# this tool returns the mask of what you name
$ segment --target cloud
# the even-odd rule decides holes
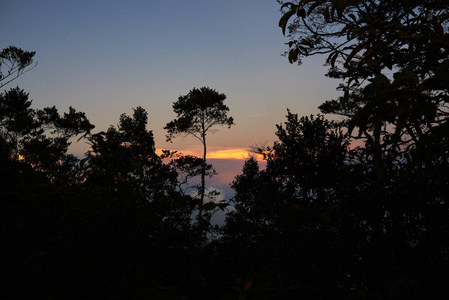
[[[220,150],[214,151],[209,153],[208,158],[213,159],[237,159],[241,160],[249,158],[252,155],[250,151],[246,149],[228,149],[224,150]]]

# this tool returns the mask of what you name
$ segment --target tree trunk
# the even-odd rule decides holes
[[[204,202],[205,190],[205,184],[206,166],[207,166],[206,159],[206,138],[204,133],[203,136],[203,160],[202,165],[201,180],[201,184],[200,197],[201,201],[199,211],[199,217],[202,221],[202,215]]]

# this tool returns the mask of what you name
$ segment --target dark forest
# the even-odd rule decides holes
[[[62,113],[55,107],[35,108],[29,94],[19,86],[0,93],[0,270],[1,274],[0,299],[439,299],[449,294],[449,8],[444,0],[340,0],[301,0],[292,2],[278,1],[282,12],[279,22],[280,30],[288,39],[285,57],[294,65],[311,56],[321,56],[328,69],[326,76],[336,79],[341,96],[336,99],[323,99],[319,115],[301,116],[287,109],[287,115],[274,129],[278,140],[272,145],[252,145],[252,150],[266,159],[266,168],[260,168],[256,159],[248,159],[231,185],[236,195],[229,201],[213,201],[216,193],[206,192],[205,183],[216,171],[207,161],[207,137],[218,126],[230,127],[236,125],[225,102],[226,96],[209,87],[193,88],[172,104],[177,117],[166,125],[167,141],[185,134],[199,139],[204,150],[202,158],[167,150],[157,155],[152,131],[147,129],[148,113],[141,107],[134,108],[132,115],[121,114],[117,125],[93,134],[94,126],[84,113],[72,108]],[[11,46],[0,51],[0,88],[35,68],[34,52]],[[89,143],[90,150],[81,158],[68,153],[68,148],[75,139]],[[211,217],[219,210],[228,211],[224,225],[211,224]],[[188,189],[198,190],[197,197],[190,196]]]

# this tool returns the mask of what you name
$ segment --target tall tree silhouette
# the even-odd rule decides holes
[[[173,103],[173,111],[177,114],[177,118],[169,123],[164,127],[168,132],[167,141],[171,141],[175,137],[179,135],[190,135],[198,139],[203,144],[203,158],[201,178],[200,199],[199,217],[201,220],[204,201],[205,191],[205,180],[207,164],[206,159],[207,152],[206,141],[207,134],[215,132],[213,127],[217,125],[226,125],[229,129],[234,123],[233,118],[228,116],[229,108],[223,103],[227,95],[218,93],[217,91],[208,87],[193,88],[187,95],[180,96],[177,101]]]

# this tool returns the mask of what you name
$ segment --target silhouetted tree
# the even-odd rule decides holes
[[[173,109],[178,118],[170,122],[164,127],[168,132],[167,141],[171,141],[176,136],[185,134],[191,135],[201,141],[203,148],[203,165],[202,169],[200,194],[201,204],[199,210],[199,219],[201,219],[203,210],[205,191],[205,184],[206,168],[207,164],[206,159],[207,152],[206,141],[207,134],[215,132],[213,127],[217,125],[226,125],[229,129],[234,123],[233,118],[227,115],[229,109],[224,103],[226,96],[217,92],[216,90],[206,87],[198,88],[194,88],[186,95],[178,97],[178,101],[173,103]]]
[[[447,278],[449,237],[442,228],[447,226],[447,194],[449,178],[448,134],[449,114],[447,109],[449,98],[448,90],[449,42],[449,14],[445,1],[325,1],[304,0],[284,3],[282,8],[287,8],[279,24],[290,38],[288,55],[290,62],[301,62],[301,58],[317,54],[327,54],[328,76],[340,79],[343,96],[335,100],[329,100],[320,106],[321,112],[343,115],[350,134],[358,127],[358,134],[353,138],[365,140],[364,146],[356,147],[350,152],[350,167],[353,172],[350,178],[353,188],[347,186],[341,195],[353,208],[340,231],[351,237],[354,254],[360,260],[352,262],[350,281],[366,295],[371,293],[383,298],[392,297],[427,297],[448,291],[442,284]]]
[[[67,295],[71,294],[68,282],[74,278],[67,275],[69,263],[64,247],[72,240],[68,228],[75,224],[70,221],[83,205],[79,204],[78,188],[82,181],[79,171],[79,159],[67,153],[67,149],[70,144],[70,139],[76,136],[88,134],[94,126],[88,121],[84,114],[70,108],[68,113],[61,115],[55,107],[40,109],[32,108],[28,94],[19,88],[15,88],[0,94],[0,201],[1,220],[0,227],[1,258],[0,267],[2,278],[6,278],[2,287],[3,293],[7,298],[47,298],[67,288]]]
[[[158,198],[158,195],[164,195],[165,186],[170,182],[165,181],[171,177],[163,173],[169,171],[168,167],[163,164],[160,158],[155,152],[155,146],[152,132],[146,129],[148,117],[146,112],[143,108],[139,107],[134,110],[132,117],[122,113],[117,129],[111,125],[107,131],[94,134],[88,138],[92,148],[87,152],[87,160],[85,165],[87,174],[87,178],[95,178],[95,181],[99,180],[104,181],[100,184],[105,187],[110,187],[111,191],[119,191],[126,192],[125,186],[133,190],[127,192],[136,193],[135,197],[139,197],[141,201],[152,201]],[[172,184],[174,183],[174,178],[172,173]]]
[[[29,71],[34,68],[37,64],[33,65],[33,58],[36,52],[32,51],[25,51],[19,48],[12,46],[3,49],[0,53],[0,88],[14,80],[24,73]]]
[[[176,152],[178,151],[163,150],[162,159],[170,159],[170,165],[173,170],[177,173],[177,187],[179,192],[184,195],[189,195],[188,191],[193,188],[200,190],[199,186],[192,183],[193,179],[202,175],[203,163],[203,159],[195,156],[188,155],[184,155],[181,153]],[[206,176],[213,177],[216,173],[211,164],[207,164],[206,169]]]
[[[124,217],[124,221],[113,219],[114,223],[126,228],[125,233],[141,236],[132,243],[147,250],[147,254],[141,258],[146,265],[143,276],[153,276],[153,288],[165,287],[167,294],[178,295],[187,295],[197,289],[199,274],[197,270],[198,261],[197,254],[202,242],[203,226],[201,230],[192,220],[192,215],[198,204],[188,195],[184,193],[183,186],[187,179],[201,174],[204,160],[186,156],[175,157],[177,155],[165,150],[163,158],[171,161],[164,161],[156,153],[152,131],[146,129],[148,119],[146,110],[138,106],[131,117],[122,113],[117,127],[112,126],[106,131],[92,135],[89,139],[92,148],[88,152],[83,168],[86,178],[85,185],[120,216]],[[150,294],[161,298],[163,292]],[[211,166],[207,166],[207,171],[211,170]]]
[[[334,295],[337,290],[336,280],[341,273],[334,261],[326,261],[327,255],[334,255],[336,260],[341,259],[344,246],[338,242],[338,231],[340,219],[342,215],[341,200],[342,186],[347,178],[347,140],[337,125],[321,116],[299,117],[288,110],[287,123],[278,125],[276,134],[279,139],[272,147],[255,147],[255,151],[265,156],[267,167],[261,171],[253,158],[246,161],[241,175],[236,176],[232,186],[235,190],[234,204],[235,211],[229,213],[224,227],[222,244],[225,249],[223,255],[229,264],[237,268],[240,276],[244,278],[253,272],[258,275],[253,277],[254,297],[260,297],[269,293],[270,297],[288,298],[293,297],[319,298],[328,295]],[[270,290],[265,286],[269,281],[272,285]],[[322,247],[328,243],[333,247]]]
[[[6,159],[10,159],[19,160],[27,164],[35,170],[45,173],[50,179],[57,174],[57,171],[67,159],[71,160],[75,158],[67,154],[68,146],[71,144],[70,139],[75,136],[83,134],[85,136],[95,127],[89,122],[84,113],[78,112],[70,106],[69,112],[61,116],[55,106],[42,109],[34,109],[30,107],[32,103],[27,93],[17,87],[0,94],[0,137],[2,140],[2,151]]]
[[[326,188],[328,186],[332,187],[338,178],[338,174],[346,159],[348,142],[338,125],[325,119],[320,115],[317,117],[311,116],[298,118],[298,114],[293,114],[288,110],[287,121],[284,125],[277,125],[277,136],[280,142],[275,142],[273,147],[254,149],[256,151],[265,156],[267,160],[267,169],[275,175],[289,193],[304,202],[319,201],[321,197],[329,192]]]
[[[163,158],[170,160],[168,164],[173,172],[175,172],[177,176],[176,191],[189,199],[189,203],[186,203],[185,213],[190,216],[193,211],[199,211],[202,204],[193,190],[199,191],[201,188],[201,181],[198,185],[197,178],[202,176],[204,166],[203,163],[203,159],[195,156],[185,155],[176,151],[172,152],[168,150],[164,150]],[[200,222],[196,223],[191,221],[189,216],[189,226],[185,225],[184,228],[190,228],[192,238],[190,243],[192,248],[201,248],[201,243],[204,241],[199,237],[204,232],[202,231],[210,233],[212,229],[210,222]],[[215,209],[224,209],[227,204],[224,200],[217,203],[213,201],[213,196],[219,196],[212,193],[207,194],[211,199],[210,205],[205,205],[207,213],[203,214],[204,220],[209,220],[215,212]],[[212,177],[217,173],[210,164],[206,164],[206,176]]]
[[[288,55],[290,62],[301,62],[301,58],[319,54],[328,54],[326,62],[330,68],[328,76],[341,79],[340,89],[345,95],[336,100],[327,101],[320,107],[323,112],[339,114],[350,118],[349,131],[358,126],[359,130],[358,137],[365,137],[375,160],[381,160],[382,151],[394,150],[399,146],[404,147],[418,144],[422,140],[425,145],[432,138],[441,139],[449,129],[449,113],[447,109],[449,95],[447,90],[449,66],[449,13],[444,1],[435,0],[421,1],[378,1],[372,0],[350,1],[327,1],[304,0],[284,3],[282,8],[288,8],[279,23],[284,33],[288,28],[289,44],[290,49]]]

